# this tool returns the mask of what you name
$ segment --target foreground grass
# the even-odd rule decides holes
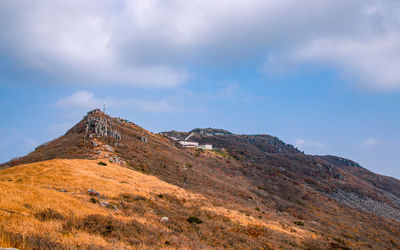
[[[249,216],[238,211],[222,207],[214,207],[211,201],[199,194],[192,193],[173,185],[164,182],[153,176],[146,175],[120,166],[116,164],[99,165],[98,161],[82,160],[58,160],[53,160],[18,166],[0,171],[0,247],[17,247],[21,249],[54,249],[77,248],[105,249],[116,248],[187,248],[211,247],[220,248],[299,248],[306,239],[316,239],[316,235],[296,226],[289,227],[263,217]],[[87,189],[93,189],[99,192],[100,196],[90,196]],[[160,219],[165,216],[169,217],[169,222],[161,224]],[[201,223],[192,223],[190,218],[198,218]]]

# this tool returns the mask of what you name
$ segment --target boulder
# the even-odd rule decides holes
[[[114,162],[118,164],[125,164],[126,162],[124,160],[117,156],[113,156],[109,157],[110,164],[111,163],[113,163]]]
[[[114,152],[114,148],[113,147],[109,145],[105,145],[104,148],[106,151],[110,152]]]
[[[160,220],[161,223],[165,223],[169,222],[169,218],[167,217],[162,217]]]
[[[109,207],[110,203],[105,201],[101,201],[99,204],[101,205],[99,206],[105,207]]]
[[[90,196],[100,196],[100,193],[92,189],[88,189],[88,192]]]
[[[121,162],[119,158],[120,157],[114,157],[114,161],[118,164],[121,164]]]

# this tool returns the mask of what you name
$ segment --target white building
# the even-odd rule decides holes
[[[211,144],[198,145],[200,144],[197,142],[183,141],[179,141],[179,142],[183,147],[188,148],[198,148],[206,150],[212,150],[213,148]]]
[[[211,144],[206,144],[202,145],[200,145],[197,147],[203,149],[208,150],[212,150],[213,148]]]
[[[183,141],[179,141],[180,144],[184,147],[193,148],[197,148],[199,147],[199,143],[197,142]]]

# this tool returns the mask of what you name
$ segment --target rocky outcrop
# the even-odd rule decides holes
[[[338,166],[355,167],[361,168],[361,166],[357,163],[355,162],[341,157],[333,156],[327,155],[329,156],[320,156],[320,158],[324,159],[324,160],[329,162],[334,165]]]
[[[362,196],[358,194],[341,190],[337,190],[337,191],[331,194],[326,194],[341,203],[360,210],[382,216],[394,219],[395,220],[400,221],[400,210],[390,206],[388,204],[378,201],[366,196]],[[395,197],[398,201],[398,197],[391,195],[391,198]]]
[[[110,152],[114,152],[115,151],[113,147],[109,145],[104,145],[104,150]]]
[[[85,138],[101,137],[105,138],[110,137],[117,140],[121,140],[121,135],[118,130],[113,129],[113,124],[117,122],[110,117],[102,116],[96,116],[92,115],[95,114],[96,110],[89,112],[87,116],[85,118]],[[102,111],[97,111],[97,112],[101,112]]]
[[[119,164],[124,165],[126,164],[125,160],[124,160],[121,158],[117,156],[113,156],[109,157],[109,159],[110,163],[115,163]]]

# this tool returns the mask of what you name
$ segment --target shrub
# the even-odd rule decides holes
[[[106,166],[107,166],[107,164],[101,161],[97,163],[99,164],[97,165]]]
[[[308,250],[319,250],[326,249],[328,248],[327,244],[322,240],[314,239],[309,238],[311,239],[307,239],[302,242],[302,248]]]
[[[304,223],[300,221],[294,221],[293,223],[299,226],[304,226]]]
[[[29,209],[33,208],[32,207],[30,204],[26,203],[24,204],[23,205],[23,206]]]
[[[121,195],[120,193],[120,197],[126,201],[128,202],[139,201],[146,201],[146,197],[139,195],[135,195],[128,193],[122,193]]]
[[[94,204],[96,204],[100,202],[96,199],[97,198],[91,197],[89,201]]]
[[[97,214],[92,214],[79,219],[74,220],[68,225],[63,228],[73,228],[93,234],[95,234],[115,240],[125,241],[130,244],[134,245],[141,244],[153,245],[158,243],[161,232],[155,228],[151,228],[147,225],[144,225],[137,221],[133,219],[129,221],[126,221],[115,218],[112,216],[105,216]]]
[[[50,208],[47,208],[47,209],[40,211],[36,212],[34,215],[35,217],[41,221],[56,220],[63,220],[65,219],[64,216],[57,211]]]
[[[200,224],[202,223],[202,219],[201,221],[198,217],[192,216],[188,218],[187,221],[188,222],[192,224]]]
[[[11,250],[16,248],[21,249],[65,249],[69,247],[64,247],[53,239],[48,235],[25,235],[21,233],[0,232],[0,246],[5,247],[9,246]]]
[[[240,161],[241,160],[239,156],[237,155],[233,155],[232,158],[238,161]]]

